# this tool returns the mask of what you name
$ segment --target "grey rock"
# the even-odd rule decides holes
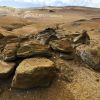
[[[78,56],[80,56],[83,61],[87,64],[93,69],[97,71],[100,71],[100,46],[93,46],[93,47],[85,45],[82,45],[76,48],[76,50],[78,52],[76,52]]]
[[[50,42],[50,45],[53,50],[65,53],[72,53],[74,49],[73,48],[71,44],[71,41],[66,39],[62,40],[64,39],[60,40],[54,40]]]
[[[87,35],[87,31],[83,30],[81,34],[73,39],[73,42],[76,43],[89,44],[90,44],[90,38],[88,34]]]

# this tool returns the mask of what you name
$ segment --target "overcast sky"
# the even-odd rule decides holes
[[[100,8],[100,0],[0,0],[0,5],[2,6],[6,6],[21,7],[34,7],[49,6],[80,6],[95,7]]]

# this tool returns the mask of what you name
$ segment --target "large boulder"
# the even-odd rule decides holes
[[[11,61],[16,59],[16,53],[19,46],[19,43],[11,43],[7,44],[2,52],[2,57],[4,61]]]
[[[60,40],[54,40],[50,42],[50,45],[53,50],[65,53],[72,53],[74,49],[73,48],[71,44],[71,41],[67,39],[64,39]]]
[[[44,58],[29,58],[31,59],[26,59],[20,63],[20,64],[17,68],[15,74],[15,75],[12,82],[12,87],[22,89],[26,89],[36,87],[45,87],[49,86],[51,82],[52,82],[56,75],[56,68],[54,63],[48,59]]]
[[[13,72],[15,68],[15,64],[13,63],[9,63],[2,61],[0,61],[0,78],[8,78]]]
[[[30,57],[36,55],[41,55],[45,56],[46,55],[50,56],[49,49],[49,47],[41,44],[35,41],[27,41],[23,43],[20,45],[20,47],[17,52],[17,56],[20,57],[27,58],[25,57]]]
[[[91,46],[87,45],[82,45],[76,48],[77,54],[77,55],[81,57],[82,60],[92,68],[96,70],[96,71],[100,71],[100,46],[98,45]]]

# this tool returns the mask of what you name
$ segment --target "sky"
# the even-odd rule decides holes
[[[36,7],[51,6],[82,6],[91,7],[100,8],[100,0],[0,0],[0,6],[8,6],[20,8],[31,7]]]

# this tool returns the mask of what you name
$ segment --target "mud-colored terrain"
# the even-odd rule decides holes
[[[50,7],[35,9],[32,8],[28,9],[17,9],[5,7],[0,7],[0,100],[57,100],[100,100],[100,9],[95,8],[75,7]],[[28,84],[29,80],[34,79],[33,84],[35,80],[40,81],[42,75],[44,76],[42,78],[44,83],[38,83],[39,85],[44,84],[49,81],[54,80],[49,87],[38,87],[38,86],[34,88],[34,86],[30,89],[15,89],[12,85],[14,81],[17,85],[14,87],[19,87],[23,84],[23,86]],[[35,72],[40,74],[35,78],[29,76],[33,75],[34,76],[34,70],[40,66],[41,66],[45,69],[45,67],[52,68],[52,66],[48,64],[48,60],[54,63],[57,71],[53,71],[57,74],[52,76],[51,74],[55,74],[51,71],[45,70],[43,72],[48,74],[41,74],[41,72]],[[33,64],[34,62],[29,63],[29,61],[25,62],[22,66],[21,72],[23,72],[21,78],[16,78],[21,75],[17,72],[20,66],[24,59],[37,58],[39,57],[40,59],[48,59],[46,62],[43,60],[43,63],[42,62],[37,60],[37,63]],[[11,71],[7,71],[9,70],[8,66],[11,66]],[[24,85],[22,81],[26,82]],[[44,63],[46,65],[44,67],[43,64]],[[48,75],[48,78],[44,75]],[[29,66],[29,69],[26,67]],[[54,79],[51,77],[55,77]],[[36,66],[33,68],[31,67]],[[46,80],[49,79],[50,77],[50,80]],[[17,84],[16,79],[18,82]]]

